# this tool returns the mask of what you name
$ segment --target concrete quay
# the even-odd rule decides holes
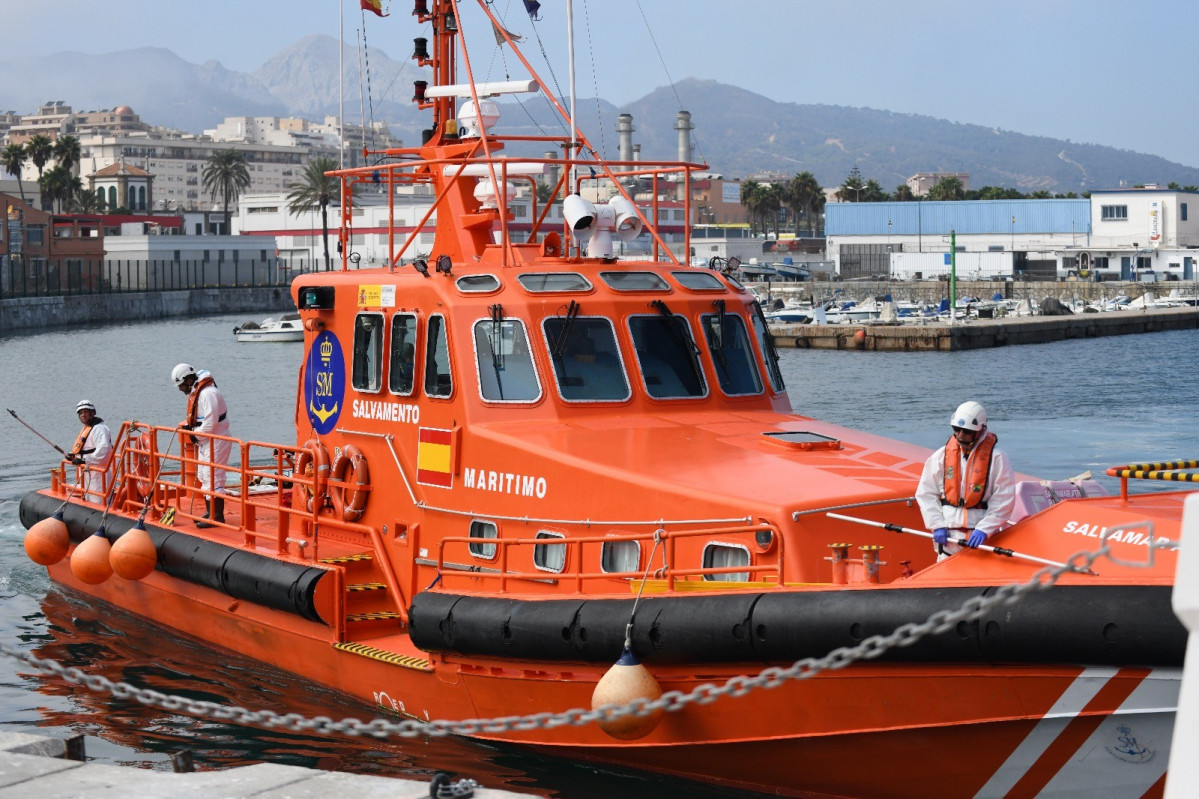
[[[260,797],[264,799],[323,799],[330,796],[352,796],[356,799],[426,799],[430,796],[429,782],[324,771],[295,766],[259,764],[216,771],[177,773],[67,759],[68,755],[81,756],[76,742],[28,734],[0,732],[0,797],[37,797],[41,799],[73,799],[86,796],[125,796],[143,799],[211,799],[215,797]],[[476,799],[521,799],[530,795],[480,787],[473,789]]]
[[[1061,316],[1006,317],[995,319],[975,319],[950,325],[944,322],[914,324],[772,325],[770,329],[777,347],[784,348],[886,351],[957,351],[1014,345],[1044,343],[1072,339],[1156,332],[1183,329],[1199,329],[1199,307],[1085,313]]]

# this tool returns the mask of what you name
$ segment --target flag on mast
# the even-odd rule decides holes
[[[382,10],[382,0],[361,0],[361,6],[362,10],[370,11],[378,16],[383,17],[389,15]]]

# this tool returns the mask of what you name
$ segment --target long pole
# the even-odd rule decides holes
[[[933,535],[929,532],[912,529],[893,524],[853,517],[827,511],[826,516],[863,525],[876,527],[888,530],[932,539]],[[1009,549],[982,544],[977,549],[991,552],[998,555],[1026,560],[1054,567],[1071,567],[1067,564],[1017,552]],[[966,544],[966,538],[951,538],[947,541],[959,544]],[[1086,568],[1085,573],[1095,574],[1096,573]]]
[[[40,438],[64,456],[67,457],[67,453],[61,448],[39,432],[23,420],[11,409],[6,409],[10,414],[15,419]]]
[[[956,231],[951,229],[950,240],[950,263],[951,267],[949,285],[949,323],[951,327],[955,324],[956,310]]]

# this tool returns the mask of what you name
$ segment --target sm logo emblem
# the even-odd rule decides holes
[[[336,336],[330,331],[324,331],[315,338],[309,351],[305,364],[304,395],[305,406],[309,421],[316,433],[323,435],[329,433],[336,425],[344,404],[344,396],[346,381],[346,370],[341,346]]]

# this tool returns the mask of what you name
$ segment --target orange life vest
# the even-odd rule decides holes
[[[943,503],[967,508],[986,507],[983,497],[988,483],[993,450],[997,441],[997,436],[988,431],[982,439],[976,443],[966,460],[966,494],[961,496],[961,481],[957,470],[961,467],[962,449],[955,436],[951,436],[945,447],[944,460]]]
[[[190,428],[194,429],[198,421],[196,417],[198,408],[198,401],[201,391],[210,386],[215,386],[215,381],[211,375],[209,375],[197,381],[187,399],[187,423]]]
[[[72,455],[81,455],[85,453],[84,447],[95,425],[86,425],[81,430],[76,440],[70,453]]]

